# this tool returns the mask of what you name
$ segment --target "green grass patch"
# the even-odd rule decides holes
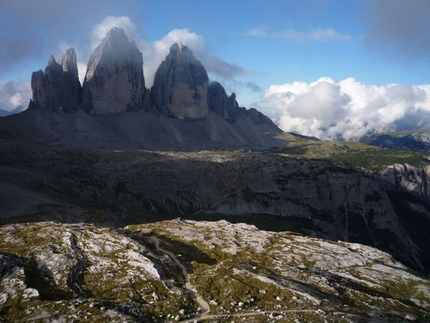
[[[406,163],[417,167],[424,163],[424,156],[422,152],[386,149],[368,145],[360,142],[333,142],[310,140],[303,140],[291,142],[285,147],[271,149],[271,152],[282,154],[286,154],[292,157],[302,157],[310,159],[325,160],[333,163],[339,166],[352,169],[364,169],[374,171],[382,170],[384,167],[398,163],[402,164]]]

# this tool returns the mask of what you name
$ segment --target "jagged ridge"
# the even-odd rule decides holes
[[[121,28],[112,28],[91,56],[82,89],[78,81],[76,55],[74,49],[69,49],[59,65],[52,55],[46,70],[33,73],[32,80],[33,96],[26,116],[11,118],[4,124],[0,126],[6,134],[16,135],[15,121],[19,123],[29,123],[29,127],[18,136],[27,137],[30,132],[33,139],[58,143],[62,145],[97,148],[116,148],[139,147],[154,149],[246,148],[261,149],[282,145],[285,141],[285,135],[270,119],[254,108],[248,109],[239,106],[234,93],[228,98],[222,85],[217,82],[209,83],[207,72],[188,47],[180,43],[173,44],[167,57],[160,65],[155,75],[154,84],[150,91],[145,87],[142,54]],[[57,112],[67,113],[67,119],[62,120]],[[56,113],[45,115],[47,111]],[[93,117],[88,118],[85,113]]]

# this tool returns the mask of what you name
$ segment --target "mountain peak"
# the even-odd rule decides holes
[[[54,66],[58,64],[54,56],[52,55],[50,55],[48,62],[48,66]]]
[[[207,72],[203,66],[193,55],[191,50],[180,42],[176,42],[171,46],[169,54],[159,67],[155,75],[154,84],[151,90],[151,96],[155,104],[165,116],[173,116],[181,119],[185,118],[192,119],[205,118],[209,112],[207,100],[208,78]]]
[[[60,62],[62,66],[64,72],[68,72],[70,73],[77,78],[78,78],[77,60],[75,48],[70,48],[65,51],[65,52]]]
[[[130,41],[122,28],[114,27],[107,34],[100,44],[94,51],[89,62],[83,86],[83,109],[93,114],[102,114],[120,113],[129,110],[138,110],[142,108],[145,89],[145,84],[143,72],[143,61],[142,54],[136,46],[134,42]]]
[[[131,41],[129,39],[128,37],[123,29],[119,27],[112,27],[108,32],[102,42],[103,44],[103,41],[115,44],[119,44],[127,42],[127,43]]]
[[[183,44],[183,43],[179,41],[175,43],[170,47],[169,55],[174,57],[179,56],[187,56],[192,57],[194,58],[193,54],[190,48],[184,45]]]
[[[40,71],[32,73],[31,86],[33,95],[29,107],[31,109],[37,109],[50,111],[54,111],[62,113],[68,113],[77,111],[80,106],[80,91],[81,87],[78,77],[78,71],[77,67],[76,54],[74,49],[70,48],[65,53],[59,64],[53,55],[50,56],[49,60],[44,72]]]

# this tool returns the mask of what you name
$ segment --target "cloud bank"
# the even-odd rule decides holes
[[[266,91],[264,96],[267,101],[274,103],[280,116],[278,121],[279,125],[284,131],[300,133],[304,135],[313,136],[326,140],[357,140],[362,136],[369,133],[385,130],[395,131],[402,130],[426,128],[430,128],[430,85],[410,86],[393,84],[385,86],[365,85],[351,78],[338,82],[326,77],[312,83],[296,82],[280,85],[272,85]]]

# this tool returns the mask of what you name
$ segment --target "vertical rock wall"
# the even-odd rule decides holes
[[[108,33],[99,46],[96,48],[89,61],[83,87],[83,94],[82,98],[84,110],[92,114],[97,114],[102,115],[142,109],[143,107],[145,91],[146,91],[143,70],[143,64],[142,53],[139,51],[134,42],[130,42],[125,33],[121,28],[113,28]]]
[[[150,93],[153,102],[163,115],[181,118],[203,118],[207,116],[209,112],[207,97],[209,79],[206,71],[202,64],[194,57],[190,49],[179,42],[175,44],[170,48],[170,52],[164,61],[160,65],[155,74],[154,83]]]

